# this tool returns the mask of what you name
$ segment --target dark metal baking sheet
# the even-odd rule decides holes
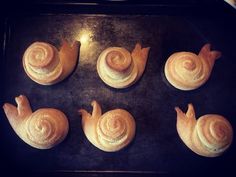
[[[160,15],[94,15],[64,14],[51,15],[47,14],[30,16],[12,17],[7,20],[6,31],[6,42],[3,79],[4,83],[3,102],[14,103],[14,97],[20,94],[26,95],[29,99],[33,110],[43,107],[51,107],[60,109],[68,116],[70,127],[68,137],[58,146],[49,150],[37,150],[24,143],[13,131],[4,115],[0,118],[2,149],[3,155],[6,164],[10,164],[15,169],[38,171],[69,172],[92,172],[105,171],[118,172],[166,174],[171,173],[208,173],[233,171],[232,162],[235,162],[235,141],[225,154],[217,158],[204,158],[193,153],[182,143],[176,131],[176,114],[173,107],[179,106],[185,111],[189,102],[193,103],[198,117],[208,113],[217,113],[227,117],[235,130],[236,122],[235,102],[236,94],[235,90],[236,46],[235,37],[231,28],[225,28],[221,25],[230,25],[228,21],[222,18],[204,18]],[[62,39],[70,41],[75,39],[79,40],[82,33],[89,33],[89,41],[81,44],[79,62],[74,72],[67,79],[60,83],[52,86],[41,86],[29,79],[24,72],[22,64],[22,57],[26,48],[34,41],[45,41],[59,47]],[[116,108],[123,108],[127,110],[135,117],[137,128],[136,136],[133,141],[127,148],[115,153],[107,153],[101,151],[88,142],[81,128],[81,119],[77,111],[80,108],[85,108],[91,111],[90,102],[95,99],[101,104],[103,112]],[[186,92],[175,89],[168,85],[163,75],[163,66],[168,56],[177,51],[187,51],[198,52],[203,45],[209,41],[215,49],[222,51],[223,55],[215,64],[211,77],[205,85],[196,90]],[[120,90],[110,88],[103,83],[96,72],[96,61],[101,51],[110,46],[120,46],[132,50],[136,42],[141,42],[144,47],[150,46],[151,48],[146,69],[142,78],[136,84],[129,88]]]

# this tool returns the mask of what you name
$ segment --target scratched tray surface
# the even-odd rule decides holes
[[[231,167],[231,161],[234,156],[233,150],[235,142],[226,154],[218,158],[203,158],[190,151],[181,141],[176,132],[176,114],[173,107],[179,106],[185,111],[188,103],[192,102],[196,109],[197,117],[209,113],[217,113],[226,116],[235,128],[235,105],[233,101],[235,97],[235,87],[231,77],[235,75],[235,65],[232,61],[232,54],[226,55],[216,61],[211,77],[205,85],[195,91],[183,92],[169,86],[163,76],[163,66],[169,55],[177,51],[187,51],[198,52],[206,42],[211,42],[216,49],[222,44],[212,42],[196,25],[186,18],[170,16],[117,16],[95,15],[42,15],[28,17],[10,18],[8,22],[9,29],[8,33],[9,37],[6,48],[4,84],[4,101],[14,103],[14,97],[20,94],[26,95],[29,99],[33,110],[44,107],[51,107],[59,109],[68,116],[70,128],[68,136],[61,144],[50,150],[37,150],[24,143],[13,131],[5,117],[0,120],[3,128],[4,149],[10,162],[16,167],[37,170],[60,170],[65,171],[69,170],[88,171],[96,170],[101,171],[128,171],[161,173],[182,172],[184,166],[186,173],[197,169],[203,171],[222,168],[227,169]],[[22,64],[22,57],[25,50],[32,42],[39,41],[49,42],[59,48],[62,38],[70,41],[81,40],[81,45],[78,65],[72,75],[62,82],[52,86],[41,86],[29,79],[24,72]],[[96,100],[101,104],[103,112],[118,108],[126,109],[134,116],[137,128],[136,135],[132,143],[121,151],[113,153],[106,153],[93,146],[86,138],[81,127],[81,119],[77,111],[80,107],[91,111],[90,101]],[[120,90],[110,88],[103,83],[96,72],[96,62],[101,51],[108,47],[119,46],[132,50],[136,42],[141,42],[144,47],[150,46],[151,48],[146,69],[142,78],[136,84],[129,88]]]

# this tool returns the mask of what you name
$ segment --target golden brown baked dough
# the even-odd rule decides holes
[[[236,0],[225,0],[225,2],[229,3],[232,7],[236,8]]]
[[[48,108],[39,109],[33,113],[28,100],[25,96],[21,95],[15,98],[16,104],[17,102],[17,107],[9,103],[5,103],[3,107],[5,113],[11,126],[18,136],[25,142],[31,146],[35,148],[42,149],[48,149],[53,147],[63,141],[66,136],[68,132],[69,127],[67,118],[64,113],[56,109]]]
[[[82,127],[85,134],[87,138],[93,145],[102,150],[108,152],[112,152],[117,151],[123,148],[129,144],[133,140],[135,133],[135,123],[134,119],[130,113],[125,110],[121,109],[117,109],[113,110],[107,112],[102,115],[101,107],[95,100],[90,104],[93,106],[93,110],[92,115],[83,109],[78,110],[82,116]]]
[[[188,109],[186,114],[184,113],[177,107],[175,109],[177,113],[177,131],[179,135],[182,140],[186,145],[188,147],[194,152],[202,156],[209,157],[215,157],[221,155],[224,151],[228,149],[232,142],[233,136],[233,130],[231,124],[227,120],[227,119],[220,115],[214,114],[209,114],[202,116],[196,121],[195,112],[192,104],[188,104]]]
[[[63,41],[60,51],[57,50],[53,45],[43,42],[35,42],[28,47],[24,54],[23,59],[23,66],[26,73],[32,80],[40,84],[45,85],[51,85],[59,82],[66,78],[74,69],[76,65],[78,57],[78,53],[80,44],[78,41],[75,41],[71,47],[66,41]]]
[[[112,87],[117,88],[125,88],[130,86],[136,82],[142,75],[145,69],[146,64],[150,47],[145,48],[141,48],[141,44],[137,43],[134,49],[130,55],[130,52],[124,48],[118,47],[111,47],[104,50],[100,55],[97,61],[97,70],[100,77],[106,84]]]
[[[205,44],[200,51],[198,55],[195,54],[191,52],[178,52],[171,55],[166,62],[165,67],[165,75],[170,84],[174,86],[176,88],[182,90],[192,90],[197,88],[204,84],[208,79],[210,76],[215,60],[221,57],[221,53],[218,51],[211,51],[210,48],[210,44]]]

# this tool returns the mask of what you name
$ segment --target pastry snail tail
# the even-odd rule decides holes
[[[216,50],[211,51],[211,45],[208,43],[204,45],[201,49],[198,55],[200,58],[205,59],[208,63],[211,69],[213,68],[214,64],[216,59],[220,58],[222,54],[221,53],[220,51],[214,51]]]
[[[63,69],[62,75],[60,77],[60,81],[61,81],[67,77],[74,69],[76,65],[78,57],[79,50],[80,44],[80,42],[78,41],[74,41],[72,45],[70,46],[68,42],[64,40],[63,39],[62,44],[59,52],[59,56],[60,58],[62,63]]]
[[[137,43],[131,54],[132,57],[134,62],[136,62],[136,63],[138,67],[138,75],[137,79],[139,79],[142,75],[145,69],[145,68],[147,61],[150,48],[151,47],[143,48],[142,48],[140,43]]]
[[[90,132],[94,131],[90,128],[94,128],[94,125],[95,127],[98,120],[102,113],[100,105],[95,101],[93,101],[92,100],[91,105],[93,108],[92,115],[89,113],[84,109],[80,109],[79,112],[81,114],[82,118],[82,126],[84,131],[86,132]]]
[[[6,115],[9,121],[9,122],[13,129],[16,129],[19,124],[25,119],[32,114],[32,112],[28,99],[23,95],[21,95],[17,97],[16,96],[15,100],[17,104],[17,107],[11,104],[7,103],[4,104],[3,108]]]
[[[100,105],[98,103],[98,101],[97,103],[94,99],[91,103],[92,108],[93,106],[92,117],[94,118],[98,118],[102,115],[102,111]]]
[[[91,105],[93,108],[92,115],[89,113],[84,109],[80,109],[79,112],[84,120],[95,119],[100,117],[102,113],[100,105],[95,101],[93,101],[92,100]]]
[[[190,142],[191,138],[191,135],[195,126],[196,122],[195,112],[192,104],[188,104],[188,109],[185,115],[179,107],[175,107],[175,109],[177,113],[177,131],[179,135],[182,140],[182,141],[187,142],[187,146],[191,146]],[[181,131],[184,130],[185,130],[185,132]]]
[[[82,117],[82,120],[92,119],[90,118],[92,117],[90,113],[88,113],[85,109],[81,109],[78,111]]]
[[[80,109],[79,112],[81,114],[82,118],[82,128],[87,138],[91,143],[96,145],[97,144],[96,129],[97,123],[99,119],[101,116],[101,108],[99,104],[95,101],[92,101],[91,104],[93,108],[92,115],[89,113],[84,109]]]

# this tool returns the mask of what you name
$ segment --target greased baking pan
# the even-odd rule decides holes
[[[203,173],[228,173],[234,171],[233,166],[235,162],[235,140],[227,152],[218,158],[206,158],[196,155],[184,145],[178,136],[176,129],[176,114],[173,107],[179,106],[186,111],[188,103],[194,103],[197,117],[210,113],[216,113],[225,116],[231,123],[234,129],[236,125],[235,98],[236,98],[235,85],[236,64],[235,59],[236,42],[233,29],[235,29],[228,20],[220,17],[211,17],[207,18],[194,16],[142,15],[55,14],[43,14],[41,15],[28,15],[19,17],[13,16],[6,20],[5,29],[5,45],[2,74],[4,83],[2,95],[2,103],[7,102],[14,103],[14,97],[24,93],[29,99],[33,110],[44,107],[51,107],[59,109],[68,116],[70,127],[68,136],[61,144],[49,150],[37,150],[24,143],[14,132],[3,113],[0,120],[1,128],[1,144],[5,166],[11,165],[11,169],[23,171],[66,173],[70,172],[75,174],[88,173],[104,174],[111,173],[123,173],[140,175],[144,174]],[[49,42],[59,48],[62,38],[71,41],[82,38],[78,65],[72,74],[62,82],[52,86],[42,86],[29,79],[23,70],[22,57],[25,50],[32,42],[39,41]],[[119,152],[107,153],[98,149],[87,140],[81,128],[81,118],[77,110],[83,108],[92,111],[90,104],[92,100],[96,100],[101,104],[103,112],[116,108],[122,108],[127,110],[134,116],[137,128],[135,138],[129,146]],[[169,86],[163,74],[163,67],[168,57],[173,53],[179,51],[191,51],[197,53],[205,43],[211,43],[214,49],[219,50],[224,54],[216,62],[210,78],[206,84],[193,91],[181,91]],[[141,43],[143,47],[151,47],[146,68],[142,78],[134,85],[126,89],[113,89],[103,83],[96,72],[96,62],[99,55],[106,47],[117,46],[123,47],[131,51],[137,42]]]

